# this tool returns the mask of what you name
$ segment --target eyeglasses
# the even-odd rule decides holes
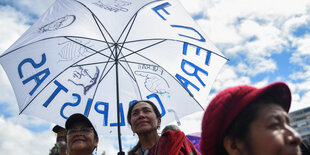
[[[67,132],[68,135],[71,135],[76,133],[79,132],[83,134],[87,134],[91,133],[94,129],[90,127],[85,127],[87,128],[75,129],[68,129]]]

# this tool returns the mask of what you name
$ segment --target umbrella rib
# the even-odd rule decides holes
[[[110,68],[106,73],[106,74],[103,75],[102,73],[102,76],[100,78],[99,83],[101,83],[101,80],[102,82],[105,77],[111,70],[115,65],[115,63],[113,63],[113,64]],[[104,71],[106,68],[105,66]]]
[[[111,35],[110,34],[102,23],[98,18],[91,10],[92,9],[90,9],[84,4],[76,0],[74,0],[78,3],[79,3],[85,7],[91,14],[97,26],[101,33],[101,34],[106,42],[108,43],[108,42],[105,36],[100,28],[100,26],[101,25],[107,33],[113,42],[114,45],[115,43],[115,42]],[[109,48],[111,53],[113,54],[113,50],[111,48],[109,44],[107,44]],[[98,24],[98,20],[99,22]],[[99,26],[99,23],[100,23],[100,24]]]
[[[96,86],[94,93],[92,98],[94,99],[97,93],[96,93],[98,89],[99,85],[104,78],[110,71],[114,66],[115,65],[114,63],[106,73],[104,76],[104,71],[106,68],[108,63],[107,63],[102,71],[100,78],[97,85]],[[89,108],[87,114],[89,114],[90,109]],[[92,101],[90,105],[91,107],[92,103]]]
[[[98,53],[94,53],[90,55],[85,57],[82,59],[78,61],[66,68],[57,75],[52,79],[39,91],[37,95],[34,96],[20,112],[19,114],[23,113],[23,112],[31,103],[34,99],[36,99],[37,96],[48,86],[50,86],[48,85],[64,72],[70,68],[73,67],[75,67],[75,63],[76,64],[88,58],[89,57],[93,56],[94,55]]]
[[[76,65],[71,66],[73,67],[85,66],[94,65],[107,63],[114,62],[112,61],[108,61],[110,60],[106,61],[105,61],[93,63],[82,64]]]
[[[136,52],[135,51],[136,54],[146,59],[147,60],[148,60],[154,64],[155,64],[160,67],[168,74],[178,82],[182,87],[182,88],[190,94],[191,94],[180,82],[179,80],[178,80],[172,75],[161,66],[151,60],[144,56]],[[200,107],[204,110],[204,109],[194,97],[192,97]],[[133,62],[131,63],[141,64],[143,63]],[[128,50],[132,51],[129,49],[128,49]]]
[[[162,40],[160,41],[145,47],[136,51],[131,50],[125,47],[124,48],[132,52],[132,53],[126,55],[120,58],[121,59],[125,57],[127,57],[133,54],[138,54],[138,52],[139,52],[146,49],[159,44],[164,42],[167,40]]]
[[[154,3],[160,1],[164,1],[162,0],[154,0],[146,4],[136,11],[136,13],[134,14],[126,25],[123,31],[117,41],[118,43],[125,30],[129,24],[133,19],[134,17],[134,21],[132,22],[132,26],[133,25],[136,18],[140,10],[147,6],[148,5],[152,3]],[[127,34],[128,35],[130,31],[130,29]]]
[[[72,37],[79,38],[87,39],[95,41],[100,41],[104,42],[108,44],[112,44],[111,43],[96,39],[89,38],[85,37],[71,36],[58,36],[54,37],[50,37],[38,40],[24,45],[12,50],[11,51],[6,53],[2,55],[0,55],[0,59],[1,58],[9,54],[13,53],[13,52],[18,50],[19,49],[23,48],[32,44],[43,41],[51,39],[60,38]]]
[[[106,42],[108,42],[107,39],[100,28],[99,24],[100,23],[100,24],[108,34],[112,40],[114,45],[115,43],[115,42],[111,35],[110,34],[106,29],[105,27],[97,17],[96,15],[91,12],[93,16],[94,20],[96,23],[101,33],[101,34]],[[113,50],[112,50],[110,45],[108,44],[107,44],[109,48],[112,55],[114,54]],[[116,56],[113,57],[116,58]],[[99,21],[99,23],[97,22]]]
[[[124,57],[125,61],[124,60],[120,60],[118,61],[125,62],[127,64],[130,70],[130,72],[126,69],[125,68],[122,63],[119,63],[121,66],[133,80],[137,86],[140,97],[142,100],[142,95],[139,85],[133,72],[132,69],[129,64],[129,60],[128,62]],[[131,71],[131,75],[130,73]]]
[[[97,53],[98,54],[99,54],[108,58],[110,57],[104,54],[99,51],[97,51],[91,48],[92,47],[85,46],[85,45],[74,40],[70,38],[66,37],[63,37],[77,44],[79,44],[79,45],[91,50]],[[106,50],[108,48],[101,50],[102,51]]]
[[[125,27],[120,35],[120,36],[117,41],[118,43],[119,41],[121,38],[121,37],[124,33],[129,24],[130,24],[130,27],[128,31],[124,40],[124,43],[126,41],[129,34],[132,28],[132,26],[133,26],[137,16],[137,13],[135,13],[131,19],[129,21]]]
[[[195,45],[181,40],[170,39],[164,38],[154,38],[152,39],[144,39],[136,40],[125,42],[124,41],[124,45],[126,43],[133,43],[143,41],[159,40],[172,41],[180,42],[185,43],[187,43],[191,45]],[[224,56],[210,50],[206,49],[199,46],[197,47],[200,47],[202,49],[203,49],[216,55],[220,57],[226,59],[224,60],[230,61],[229,59]]]
[[[121,60],[119,61],[125,62],[137,64],[142,65],[154,65],[154,63],[149,63],[149,64],[137,62],[131,61],[129,61],[125,60],[127,61]]]
[[[107,41],[102,32],[97,21],[98,20],[103,27],[104,29],[108,34],[114,43],[115,43],[115,42],[112,37],[106,29],[101,22],[94,13],[94,12],[90,10],[92,9],[90,9],[84,4],[83,3],[76,0],[74,0],[78,3],[79,3],[85,7],[92,15],[101,33],[106,41]]]
[[[106,63],[106,64],[103,69],[97,85],[96,86],[93,96],[93,100],[95,98],[97,90],[98,90],[99,85],[107,74],[108,74],[113,67],[114,67],[115,63],[113,63],[113,65],[109,68],[111,69],[107,69],[109,70],[104,74],[104,72],[106,69],[109,62],[114,62],[109,60],[112,59],[111,56],[110,56],[107,62]],[[87,114],[89,114],[89,110],[90,110],[89,108]],[[92,104],[91,102],[90,107]],[[96,64],[95,62],[94,64]]]
[[[124,38],[124,42],[126,42],[127,39],[131,30],[135,20],[137,16],[135,15],[133,19],[132,24],[131,24],[127,34],[126,35],[125,40]],[[117,56],[117,58],[120,54],[125,44],[125,43],[122,43],[121,48],[118,50],[120,51]],[[125,28],[122,33],[121,35],[121,37],[124,32],[126,28]],[[128,26],[127,24],[126,27]]]
[[[179,80],[178,80],[171,74],[161,66],[154,62],[148,59],[149,61],[153,63],[153,64],[150,65],[154,65],[154,64],[161,68],[175,80],[182,86],[182,88],[190,94],[191,94],[180,82]],[[201,106],[203,105],[200,105],[198,101],[192,96],[193,100],[204,110],[206,110]],[[135,62],[131,61],[126,61],[126,62],[138,64],[145,64],[143,63]]]

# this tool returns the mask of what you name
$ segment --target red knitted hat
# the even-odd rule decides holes
[[[202,131],[201,136],[200,149],[203,155],[216,155],[217,149],[221,144],[224,135],[227,129],[231,123],[246,106],[251,103],[255,100],[261,97],[266,95],[273,96],[277,103],[282,106],[284,110],[288,112],[290,107],[291,101],[291,93],[289,87],[285,83],[281,82],[276,82],[259,89],[248,85],[239,86],[228,88],[218,93],[215,98],[211,101],[204,114],[202,125]]]

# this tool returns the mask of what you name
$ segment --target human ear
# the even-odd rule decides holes
[[[158,118],[158,125],[160,128],[161,122],[161,118]]]
[[[225,149],[228,153],[230,155],[239,155],[242,151],[244,147],[243,143],[239,140],[237,140],[229,136],[226,136],[223,141],[223,144]]]
[[[96,148],[99,142],[99,138],[95,138],[95,146]]]

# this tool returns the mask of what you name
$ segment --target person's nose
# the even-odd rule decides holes
[[[294,145],[298,146],[301,142],[301,137],[297,132],[297,131],[290,126],[289,125],[286,127],[286,131],[287,135],[286,133],[285,138],[286,143],[290,145]]]
[[[144,118],[145,116],[146,115],[142,112],[139,112],[138,116],[139,120],[140,118]]]

